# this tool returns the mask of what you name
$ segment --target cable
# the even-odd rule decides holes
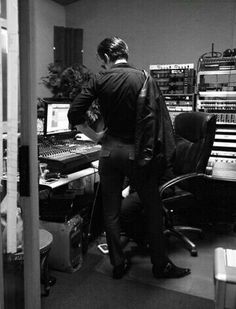
[[[89,225],[88,232],[88,239],[92,238],[91,237],[91,231],[93,218],[95,210],[97,200],[99,191],[100,189],[100,183],[99,181],[96,189],[95,196],[93,200],[93,203],[91,212]]]

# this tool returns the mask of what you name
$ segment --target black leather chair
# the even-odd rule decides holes
[[[174,224],[173,215],[175,212],[175,205],[180,205],[187,201],[188,211],[191,212],[191,203],[197,201],[197,192],[202,179],[205,175],[206,166],[211,152],[214,140],[216,128],[216,115],[200,112],[184,112],[177,115],[174,122],[174,129],[176,140],[176,154],[174,166],[174,172],[175,178],[163,184],[160,188],[160,193],[163,204],[165,224],[166,229],[165,232],[168,236],[172,235],[183,241],[184,245],[190,252],[192,256],[197,256],[197,250],[195,244],[183,233],[187,231],[195,232],[201,235],[202,231],[201,229],[188,226],[178,226]],[[165,194],[169,191],[173,192],[170,196]],[[170,190],[171,187],[173,191]]]

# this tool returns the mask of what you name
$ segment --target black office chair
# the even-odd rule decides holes
[[[174,166],[174,174],[176,177],[165,183],[160,188],[160,193],[163,205],[165,224],[166,229],[165,234],[169,236],[172,235],[181,240],[190,252],[192,256],[197,256],[197,250],[195,244],[183,233],[187,231],[195,232],[201,235],[202,231],[201,229],[188,226],[178,226],[174,224],[173,215],[175,211],[175,205],[182,205],[186,200],[188,203],[190,213],[191,211],[191,201],[196,201],[197,197],[197,189],[202,181],[213,144],[216,130],[216,115],[200,112],[184,112],[177,115],[174,122],[174,129],[176,140],[176,154]],[[165,192],[170,191],[170,187],[174,189],[169,197]]]

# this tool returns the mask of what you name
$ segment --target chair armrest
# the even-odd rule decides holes
[[[183,181],[195,178],[200,178],[205,176],[205,174],[203,173],[190,173],[186,174],[176,177],[165,183],[159,187],[160,196],[162,199],[162,196],[165,190],[170,187],[179,183],[183,182]]]

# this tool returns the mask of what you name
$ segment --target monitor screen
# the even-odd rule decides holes
[[[52,134],[70,132],[69,124],[68,120],[67,115],[70,105],[70,103],[47,102],[46,107],[45,131],[45,135]]]

